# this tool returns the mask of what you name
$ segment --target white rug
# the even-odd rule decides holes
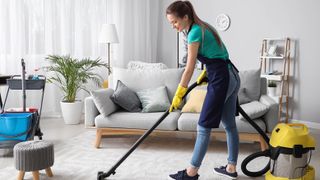
[[[56,144],[55,147],[55,162],[52,170],[54,175],[51,179],[46,176],[44,171],[40,171],[41,179],[46,180],[93,180],[97,179],[97,171],[106,171],[114,165],[139,137],[138,135],[133,137],[127,136],[110,137],[102,139],[102,147],[99,149],[94,148],[93,144],[95,137],[95,131],[90,130],[75,137]],[[152,136],[147,138],[116,170],[116,174],[109,177],[108,179],[127,180],[162,180],[167,179],[168,174],[172,173],[187,167],[191,157],[194,143],[194,139],[190,139],[169,137],[156,137]],[[201,180],[226,179],[212,173],[212,168],[226,164],[227,153],[226,148],[226,143],[213,141],[210,145],[209,149],[199,173]],[[248,155],[259,150],[259,144],[249,144],[241,143],[240,150],[238,170],[239,175],[239,179],[253,179],[246,176],[241,172],[240,165],[243,159]],[[16,179],[17,171],[13,166],[13,161],[11,166],[0,170],[0,180],[12,180]],[[266,159],[261,159],[262,161],[249,164],[252,167],[262,167],[266,164]],[[25,173],[25,179],[32,179],[32,173]],[[264,178],[264,177],[253,178],[259,180]]]

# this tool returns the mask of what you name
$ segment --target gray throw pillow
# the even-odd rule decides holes
[[[100,113],[101,114],[105,117],[107,116],[118,109],[118,106],[114,103],[112,102],[110,98],[114,92],[114,91],[115,90],[107,88],[109,89],[101,89],[93,91],[91,91],[91,94],[93,98],[93,100],[97,108]]]
[[[240,105],[243,104],[250,102],[251,100],[248,96],[246,92],[246,88],[240,88],[238,93],[239,103]]]
[[[118,79],[116,89],[113,95],[110,97],[113,102],[126,110],[130,112],[140,112],[141,110],[141,103],[138,97],[135,92],[126,86],[119,80]]]
[[[256,69],[254,70],[250,70],[240,71],[239,74],[241,82],[240,88],[245,88],[246,94],[251,100],[256,100],[257,102],[260,98],[260,89],[261,85],[260,74],[260,69]]]
[[[137,94],[142,104],[143,110],[142,108],[142,112],[159,112],[166,111],[170,106],[170,100],[169,102],[167,91],[165,86],[164,86],[156,88],[142,90],[137,92]]]

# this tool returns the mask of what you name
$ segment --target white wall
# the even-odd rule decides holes
[[[224,32],[219,32],[229,51],[230,58],[240,70],[259,68],[259,53],[261,46],[261,40],[266,37],[289,37],[296,41],[296,49],[294,61],[294,67],[292,71],[294,85],[293,92],[293,98],[290,106],[293,110],[292,119],[314,122],[319,122],[320,118],[320,76],[318,72],[320,65],[320,13],[319,9],[320,5],[320,1],[314,0],[284,0],[280,1],[274,0],[265,1],[249,0],[244,1],[234,0],[191,0],[199,17],[204,20],[215,26],[215,19],[218,14],[225,13],[229,15],[231,19],[231,25],[228,31]],[[167,21],[165,17],[165,9],[173,0],[162,0],[160,4],[160,22],[159,26],[158,59],[170,67],[175,67],[176,63],[176,33]]]

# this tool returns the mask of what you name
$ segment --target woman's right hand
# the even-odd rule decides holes
[[[206,82],[200,82],[207,76],[206,69],[204,69],[201,73],[197,79],[197,84],[200,85],[205,85],[208,83]]]

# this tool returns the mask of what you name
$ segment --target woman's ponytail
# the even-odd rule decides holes
[[[193,6],[190,1],[186,0],[187,1],[183,1],[188,7],[190,10],[192,15],[190,16],[192,17],[189,17],[192,21],[201,26],[203,30],[202,29],[202,33],[204,33],[205,29],[208,29],[213,35],[220,46],[222,45],[221,40],[218,34],[214,28],[207,23],[201,20],[197,15],[193,7]]]
[[[199,18],[194,10],[193,6],[190,1],[186,0],[187,1],[183,1],[179,0],[181,1],[176,1],[171,4],[171,6],[170,4],[166,10],[166,14],[172,14],[180,18],[183,18],[186,14],[190,19],[191,21],[201,26],[203,35],[204,35],[205,29],[208,29],[213,35],[220,46],[222,46],[222,43],[220,38],[218,34],[214,28],[207,23],[203,21]]]

